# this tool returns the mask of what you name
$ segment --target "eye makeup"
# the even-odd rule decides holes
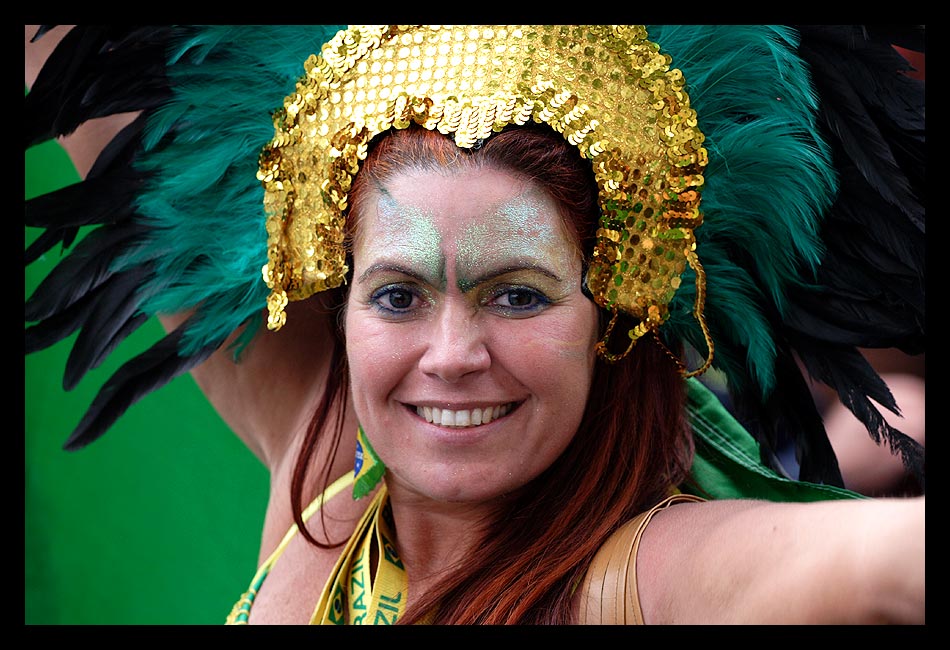
[[[447,287],[447,264],[452,264],[455,274],[454,283],[462,293],[476,292],[473,298],[480,305],[498,307],[493,296],[514,292],[515,299],[531,294],[530,307],[514,304],[498,310],[507,315],[526,314],[565,297],[578,287],[579,276],[575,250],[558,225],[560,217],[551,196],[529,184],[515,189],[507,198],[480,206],[481,196],[475,195],[443,208],[435,208],[417,200],[398,199],[385,188],[380,187],[372,226],[370,239],[363,240],[362,248],[374,261],[358,278],[361,283],[373,274],[376,290],[383,284],[404,282],[407,277],[435,291],[444,292]]]

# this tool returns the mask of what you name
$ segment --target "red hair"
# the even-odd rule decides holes
[[[598,549],[618,526],[657,502],[686,477],[692,458],[692,441],[685,415],[685,382],[665,350],[645,336],[622,362],[609,364],[598,361],[581,426],[563,454],[543,473],[499,503],[495,518],[486,523],[479,549],[433,589],[412,604],[400,622],[412,623],[429,610],[435,610],[437,624],[568,624],[573,622],[572,594]],[[513,127],[490,137],[475,149],[461,149],[442,134],[415,127],[387,132],[373,145],[350,191],[351,216],[357,218],[366,187],[406,168],[429,169],[458,165],[488,166],[526,176],[547,190],[561,208],[566,231],[584,252],[591,251],[599,217],[596,186],[590,165],[573,146],[547,127]],[[342,406],[347,389],[346,366],[341,339],[334,343],[334,371],[296,464],[292,493],[293,512],[302,513],[305,472],[319,434],[327,426],[332,404]],[[297,513],[297,525],[312,543],[320,544],[310,536]],[[333,429],[338,445],[342,423],[339,418]],[[349,220],[348,226],[357,226],[358,218]],[[325,486],[334,477],[324,476]]]

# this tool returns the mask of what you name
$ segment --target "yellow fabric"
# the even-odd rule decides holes
[[[255,597],[264,579],[271,568],[286,548],[290,541],[298,531],[298,527],[294,523],[276,548],[260,567],[255,574],[248,589],[234,605],[226,620],[226,624],[246,624]],[[302,518],[305,522],[327,502],[343,490],[352,485],[354,478],[350,472],[335,481],[304,510]]]
[[[388,491],[384,483],[377,492],[346,545],[329,577],[311,618],[310,624],[379,624],[388,625],[395,624],[406,607],[408,584],[405,569],[396,551],[388,518]],[[375,577],[369,569],[374,542],[378,550]]]

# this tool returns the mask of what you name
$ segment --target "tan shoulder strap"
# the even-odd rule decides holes
[[[595,556],[587,573],[580,586],[578,623],[611,625],[628,624],[644,624],[636,586],[636,555],[641,536],[652,518],[657,512],[675,503],[704,501],[700,497],[684,494],[676,494],[668,497],[649,510],[636,516],[611,535]]]

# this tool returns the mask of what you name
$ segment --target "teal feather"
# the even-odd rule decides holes
[[[213,342],[221,342],[242,324],[251,323],[238,342],[237,353],[249,342],[260,323],[254,317],[265,307],[268,290],[260,280],[260,268],[267,262],[265,229],[262,216],[263,190],[255,180],[258,152],[273,136],[272,113],[293,90],[297,79],[304,71],[303,62],[339,30],[340,26],[211,26],[181,27],[181,33],[170,43],[167,73],[174,93],[171,100],[150,115],[142,141],[146,154],[136,162],[139,170],[149,173],[149,181],[139,196],[136,207],[142,219],[152,226],[150,237],[120,259],[118,268],[134,267],[149,259],[155,264],[155,278],[175,278],[172,283],[143,303],[142,310],[149,314],[196,309],[195,316],[182,336],[180,353],[185,357]]]
[[[735,389],[756,390],[766,397],[775,387],[775,317],[780,318],[789,288],[814,277],[824,249],[819,233],[821,217],[833,201],[837,183],[828,149],[817,134],[817,106],[807,69],[795,53],[796,32],[775,26],[649,26],[649,35],[672,59],[671,66],[683,71],[691,104],[697,113],[709,157],[702,197],[703,224],[696,230],[698,256],[707,276],[706,316],[716,348],[714,367],[722,371]],[[664,335],[687,342],[704,353],[704,338],[692,313],[695,296],[692,273],[674,297]],[[768,151],[768,163],[763,162],[763,152]]]
[[[682,71],[709,153],[702,202],[704,223],[695,230],[698,256],[706,275],[705,317],[715,346],[714,368],[724,373],[735,407],[763,426],[763,457],[770,458],[782,424],[801,431],[802,471],[813,462],[817,481],[841,481],[834,459],[794,356],[860,408],[869,383],[843,361],[843,343],[891,341],[923,348],[923,288],[903,288],[923,276],[923,210],[896,174],[891,192],[873,192],[868,184],[894,175],[891,163],[905,160],[912,170],[908,181],[923,181],[921,89],[891,84],[889,31],[868,42],[864,26],[804,27],[741,25],[647,26],[650,36]],[[51,224],[43,242],[70,239],[54,226],[70,225],[64,213],[96,214],[81,223],[108,224],[131,234],[128,246],[103,252],[102,266],[115,257],[110,273],[128,270],[143,282],[135,288],[137,313],[128,315],[132,324],[147,314],[195,312],[179,330],[117,372],[70,441],[78,447],[101,434],[127,405],[203,359],[240,328],[232,347],[237,356],[259,331],[268,291],[259,272],[267,260],[261,187],[256,178],[258,152],[273,136],[272,116],[304,70],[302,64],[343,26],[155,26],[127,32],[150,44],[147,69],[117,70],[101,64],[100,47],[85,53],[88,75],[73,70],[73,62],[33,90],[39,107],[62,86],[77,98],[132,75],[148,90],[148,103],[136,104],[141,87],[125,85],[130,96],[92,95],[109,106],[91,106],[94,111],[133,105],[145,108],[146,120],[135,159],[108,178],[127,184],[102,193],[98,184],[84,184],[83,201],[35,204],[33,220]],[[670,307],[670,317],[659,334],[674,346],[681,341],[705,357],[705,337],[694,315],[696,271],[688,269]],[[59,277],[58,285],[39,292],[56,331],[79,327],[86,316],[59,313],[70,308],[63,296],[82,298],[89,279]],[[885,155],[889,132],[851,121],[873,119],[863,100],[886,112],[890,127],[898,129],[893,156]],[[890,195],[900,196],[896,208],[908,212],[920,234],[912,240],[881,206]],[[72,128],[73,122],[37,109],[33,134]],[[117,31],[79,26],[80,36],[133,46]],[[909,320],[898,307],[909,291],[920,305]],[[88,363],[97,363],[111,343],[85,351]],[[874,230],[859,238],[833,235],[866,227],[873,222]],[[878,89],[877,78],[899,93],[887,99]],[[862,66],[852,67],[851,47],[862,56]]]

